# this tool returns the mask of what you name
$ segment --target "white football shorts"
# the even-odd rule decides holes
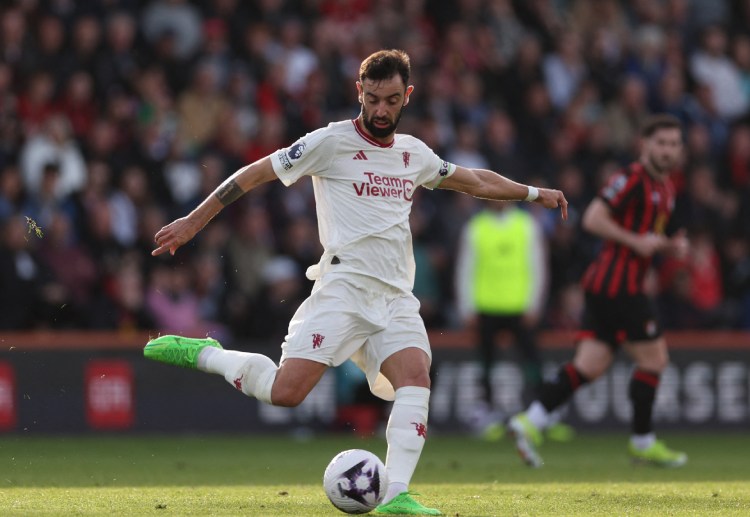
[[[338,366],[350,358],[365,373],[371,390],[375,395],[385,400],[394,400],[395,394],[392,385],[380,372],[381,363],[395,352],[412,347],[422,349],[431,360],[432,356],[425,327],[419,312],[420,304],[413,294],[395,288],[370,277],[355,274],[330,272],[315,282],[310,296],[301,304],[290,322],[288,332],[282,347],[281,363],[288,358],[304,358],[332,366]]]

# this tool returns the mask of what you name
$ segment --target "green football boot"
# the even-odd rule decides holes
[[[201,351],[206,347],[223,348],[218,341],[211,338],[193,338],[171,335],[164,335],[149,341],[144,349],[144,357],[157,361],[186,368],[196,369],[198,357]]]
[[[643,449],[637,449],[631,443],[629,446],[629,454],[633,461],[637,463],[643,463],[663,467],[681,467],[687,463],[687,455],[683,452],[675,451],[670,449],[661,441],[656,440],[650,447]]]
[[[505,428],[502,423],[496,422],[485,426],[481,433],[481,438],[488,442],[496,442],[501,441],[505,434]]]
[[[543,466],[543,460],[536,450],[542,443],[543,439],[542,432],[532,424],[525,413],[520,413],[512,418],[508,424],[508,430],[515,441],[516,448],[522,460],[530,467],[537,468]]]
[[[402,492],[387,503],[377,506],[374,511],[375,514],[400,515],[421,515],[438,516],[443,514],[439,510],[426,507],[414,500],[409,492]]]
[[[544,434],[547,439],[551,441],[564,443],[572,441],[575,437],[576,432],[572,426],[560,422],[551,425],[544,430]]]

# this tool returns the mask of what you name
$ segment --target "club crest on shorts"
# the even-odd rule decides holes
[[[322,335],[317,333],[313,333],[315,334],[312,334],[312,345],[313,349],[320,348],[325,338],[326,337]]]
[[[236,389],[240,391],[242,391],[242,380],[244,376],[244,374],[239,377],[233,380],[233,383]]]

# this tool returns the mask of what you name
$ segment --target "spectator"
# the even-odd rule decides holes
[[[156,327],[168,334],[181,334],[186,333],[194,335],[224,337],[222,326],[213,321],[204,319],[201,314],[199,299],[196,293],[191,269],[188,264],[178,263],[168,264],[162,263],[151,272],[151,277],[147,290],[146,305],[153,316]]]
[[[460,125],[464,124],[468,124],[477,128],[483,125],[486,121],[489,108],[485,100],[486,96],[483,91],[483,86],[478,74],[468,74],[457,79],[456,89],[457,93],[453,103],[454,120]]]
[[[204,42],[202,49],[201,62],[210,64],[217,75],[217,82],[221,89],[226,88],[233,64],[233,60],[228,38],[228,32],[225,21],[221,19],[215,18],[205,20],[202,28],[203,30]]]
[[[27,197],[22,208],[22,213],[32,218],[42,227],[48,227],[53,221],[56,212],[63,211],[72,217],[75,213],[75,209],[71,198],[68,196],[61,197],[57,195],[59,180],[60,182],[60,166],[55,162],[51,162],[44,165],[43,169],[42,178],[39,190],[33,193]]]
[[[428,327],[437,327],[445,325],[445,321],[441,304],[441,273],[445,274],[448,264],[448,254],[430,238],[430,228],[428,211],[417,201],[410,214],[410,225],[412,230],[415,265],[415,277],[413,293],[420,302],[420,314]]]
[[[706,164],[697,164],[688,171],[687,180],[687,188],[689,195],[678,199],[675,209],[675,219],[683,224],[688,222],[702,226],[711,227],[716,233],[722,233],[729,230],[729,223],[736,214],[738,207],[737,200],[734,196],[723,191],[718,185],[715,170]]]
[[[690,117],[691,101],[690,97],[685,88],[685,83],[683,75],[678,70],[668,69],[661,78],[657,95],[653,105],[655,111],[664,112],[674,115],[684,123],[688,122]]]
[[[488,7],[490,20],[489,21],[489,27],[495,35],[495,43],[499,58],[504,64],[510,63],[513,58],[517,53],[525,35],[526,31],[516,16],[513,4],[510,0],[500,0],[492,2]]]
[[[85,14],[75,19],[73,23],[72,34],[70,48],[66,57],[66,68],[68,71],[79,70],[91,71],[96,69],[97,64],[100,62],[102,49],[102,28],[100,20],[92,15]],[[95,79],[95,86],[97,98],[100,99],[103,92],[99,90],[99,86]]]
[[[135,59],[136,53],[135,45],[136,27],[134,18],[128,13],[121,11],[110,15],[106,23],[106,37],[107,50],[105,54],[100,55],[96,70],[96,77],[99,89],[104,98],[107,98],[112,91],[125,90],[129,91],[133,89],[138,67]]]
[[[582,58],[580,38],[575,32],[565,32],[558,37],[556,44],[557,48],[556,52],[545,57],[543,65],[545,82],[552,105],[558,110],[563,110],[570,103],[586,73],[586,67]]]
[[[746,105],[750,105],[750,35],[744,34],[740,34],[735,37],[732,49],[733,58],[736,63],[740,77],[740,84],[742,93],[743,93]]]
[[[33,51],[32,66],[34,70],[43,70],[50,74],[54,82],[54,90],[60,90],[67,79],[65,64],[64,48],[65,44],[65,30],[62,22],[59,18],[47,15],[42,17],[37,23],[37,36],[35,39],[36,47]]]
[[[18,97],[14,89],[14,71],[8,64],[0,61],[0,167],[6,166],[10,162],[15,161],[15,155],[20,146],[21,132],[17,111],[18,105]]]
[[[98,107],[95,99],[94,82],[89,72],[81,70],[72,74],[66,82],[63,94],[57,105],[57,110],[70,121],[73,134],[79,142],[84,140],[91,130],[98,115]]]
[[[308,77],[317,69],[318,63],[317,56],[307,47],[303,44],[305,37],[305,26],[300,19],[289,18],[283,22],[280,28],[280,37],[281,49],[275,60],[276,63],[283,63],[284,71],[284,79],[283,83],[285,93],[291,97],[296,98],[303,93]]]
[[[7,62],[19,72],[26,72],[28,67],[31,62],[32,51],[31,40],[27,32],[27,22],[24,16],[23,11],[19,8],[9,8],[3,12],[0,22],[0,56],[4,62]]]
[[[465,122],[458,126],[456,141],[453,149],[445,158],[453,163],[462,163],[471,168],[487,169],[489,165],[486,159],[482,154],[480,150],[481,141],[478,127]]]
[[[644,81],[634,76],[628,76],[623,81],[616,101],[610,102],[606,109],[604,116],[605,121],[609,127],[610,133],[610,145],[620,156],[632,154],[635,148],[637,134],[649,113],[647,105],[647,91]]]
[[[734,232],[725,240],[721,254],[724,259],[722,270],[724,274],[723,285],[726,286],[728,323],[733,328],[738,328],[750,331],[750,240],[747,234],[747,228],[743,228],[744,232]]]
[[[0,321],[0,330],[19,330],[51,326],[55,310],[68,301],[66,290],[54,277],[39,259],[34,249],[36,237],[25,218],[19,215],[6,220],[0,233],[2,240],[0,244]]]
[[[179,96],[177,108],[179,120],[178,124],[177,147],[179,153],[197,153],[210,143],[214,136],[221,121],[229,106],[226,97],[219,88],[217,71],[210,63],[206,62],[198,65],[195,71],[190,87]]]
[[[50,272],[60,283],[67,294],[67,305],[60,312],[60,318],[75,327],[87,327],[87,312],[90,308],[92,297],[99,279],[99,270],[90,255],[76,238],[73,222],[68,214],[62,211],[55,211],[50,218],[50,222],[46,225],[44,238],[40,242],[39,256],[41,261]]]
[[[717,25],[711,25],[705,29],[702,36],[700,49],[693,54],[690,61],[690,70],[697,81],[708,86],[710,90],[712,99],[719,116],[731,120],[736,119],[747,111],[748,101],[743,93],[740,73],[736,64],[725,54],[727,49],[727,37],[724,29]]]
[[[21,151],[20,164],[25,186],[28,192],[33,195],[38,193],[41,189],[44,169],[48,163],[58,163],[60,174],[55,190],[55,195],[60,199],[82,189],[87,181],[87,171],[81,152],[72,136],[72,131],[68,119],[63,116],[57,115],[49,118],[44,125],[44,131],[27,140]]]
[[[97,315],[97,327],[147,325],[138,313],[123,309],[113,287],[122,269],[127,292],[149,275],[150,261],[134,260],[125,267],[122,257],[147,255],[152,235],[170,218],[183,212],[209,182],[279,148],[313,128],[356,114],[357,100],[348,84],[355,80],[362,55],[381,47],[401,47],[411,52],[414,83],[420,92],[405,111],[401,125],[443,156],[464,152],[493,169],[514,171],[520,181],[532,175],[571,194],[571,218],[612,169],[635,154],[633,133],[647,111],[663,111],[677,115],[684,124],[690,174],[676,184],[678,191],[676,221],[718,224],[715,245],[725,265],[723,291],[731,298],[726,325],[742,326],[742,259],[729,259],[750,215],[750,190],[746,176],[747,118],[750,99],[750,41],[746,29],[750,8],[709,0],[657,2],[640,0],[624,3],[613,0],[451,2],[388,2],[375,10],[373,2],[307,2],[290,17],[289,2],[269,2],[157,0],[149,2],[116,2],[116,9],[89,4],[73,9],[70,2],[32,2],[0,11],[0,221],[30,214],[47,227],[61,210],[71,219],[72,232],[101,263],[97,283],[105,289],[96,295],[109,315]],[[313,216],[311,185],[301,182],[292,189],[264,188],[220,222],[215,233],[200,240],[197,256],[221,249],[229,225],[243,225],[245,208],[261,219],[260,225],[278,226],[286,238],[261,244],[260,262],[279,255],[294,256],[301,273],[316,252],[314,233],[292,243]],[[446,248],[456,245],[462,224],[478,209],[472,201],[442,191],[429,200],[414,199],[425,232],[414,253],[433,265],[437,288],[423,291],[435,325],[450,324],[452,264],[440,258]],[[542,219],[553,267],[547,327],[575,318],[560,309],[571,271],[579,271],[592,252],[592,241],[577,231]],[[247,334],[240,316],[256,302],[249,292],[230,292],[233,331]],[[242,251],[218,273],[226,280],[246,256]],[[59,163],[60,173],[44,175],[44,166]]]
[[[660,268],[662,286],[666,294],[661,304],[665,317],[665,327],[670,328],[710,328],[717,325],[721,320],[723,295],[722,276],[719,256],[712,237],[707,228],[696,228],[690,233],[691,253],[682,259],[668,258]]]
[[[519,148],[516,135],[516,129],[511,118],[504,112],[495,110],[489,113],[486,124],[483,131],[484,135],[482,153],[487,159],[490,170],[500,170],[515,171],[514,179],[521,182],[525,181],[525,175],[527,171],[527,167],[519,155]]]
[[[297,264],[293,259],[285,256],[277,256],[268,261],[262,271],[262,284],[259,292],[248,312],[248,319],[247,332],[253,337],[279,341],[284,338],[286,324],[307,294],[305,282]]]
[[[665,39],[664,31],[658,26],[650,25],[640,27],[634,35],[634,51],[626,62],[625,67],[625,73],[639,77],[643,81],[647,91],[649,105],[653,105],[657,101],[659,85],[667,69],[667,64],[665,54]]]
[[[198,299],[198,310],[199,316],[203,321],[223,322],[226,317],[224,306],[227,287],[223,280],[223,256],[219,255],[221,248],[210,247],[210,250],[199,252],[193,262],[193,271],[195,287],[195,293]],[[222,335],[226,338],[226,333],[222,328]],[[287,301],[282,298],[281,304]]]
[[[138,211],[143,208],[149,203],[151,198],[146,174],[143,169],[135,165],[131,165],[124,170],[119,180],[119,188],[114,189],[109,199],[110,208],[113,215],[113,232],[117,241],[124,246],[129,248],[135,245],[138,234]]]
[[[89,318],[89,326],[96,329],[113,329],[119,331],[150,330],[157,328],[154,320],[145,303],[145,290],[143,274],[138,260],[128,257],[120,262],[106,289],[100,295],[92,306]]]
[[[41,70],[34,73],[29,79],[25,92],[18,97],[18,115],[23,125],[24,132],[27,136],[31,137],[37,134],[42,128],[44,124],[56,111],[54,104],[55,87],[53,78],[51,74],[45,70]]]
[[[201,20],[198,10],[188,2],[184,0],[158,0],[150,3],[143,13],[141,21],[145,38],[152,44],[156,41],[167,31],[175,36],[175,50],[178,57],[184,61],[192,57],[197,51],[202,42]]]
[[[252,331],[245,323],[247,314],[251,312],[251,304],[260,299],[259,294],[262,288],[264,268],[273,256],[275,245],[267,213],[262,207],[250,205],[245,208],[243,213],[239,214],[235,230],[230,236],[227,246],[227,283],[234,289],[228,295],[228,315],[234,329],[241,335],[247,336]]]
[[[8,219],[19,213],[25,199],[25,194],[22,179],[17,167],[11,164],[4,167],[0,172],[0,225],[4,225]]]

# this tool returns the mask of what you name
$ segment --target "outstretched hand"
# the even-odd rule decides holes
[[[176,220],[160,229],[156,234],[154,239],[158,247],[151,252],[152,256],[158,256],[168,251],[173,256],[177,249],[191,240],[200,229],[185,216]]]
[[[542,204],[545,208],[554,209],[559,207],[561,210],[561,215],[563,220],[568,220],[568,203],[564,195],[561,191],[553,189],[539,188],[538,191],[538,197],[534,202]]]
[[[687,235],[687,231],[683,228],[681,228],[672,236],[668,240],[667,247],[667,251],[676,257],[677,259],[682,260],[686,259],[689,253],[690,243]]]
[[[640,257],[648,258],[659,252],[664,250],[669,246],[669,241],[666,236],[659,234],[648,232],[649,233],[639,234],[634,237],[633,242],[629,245]]]

